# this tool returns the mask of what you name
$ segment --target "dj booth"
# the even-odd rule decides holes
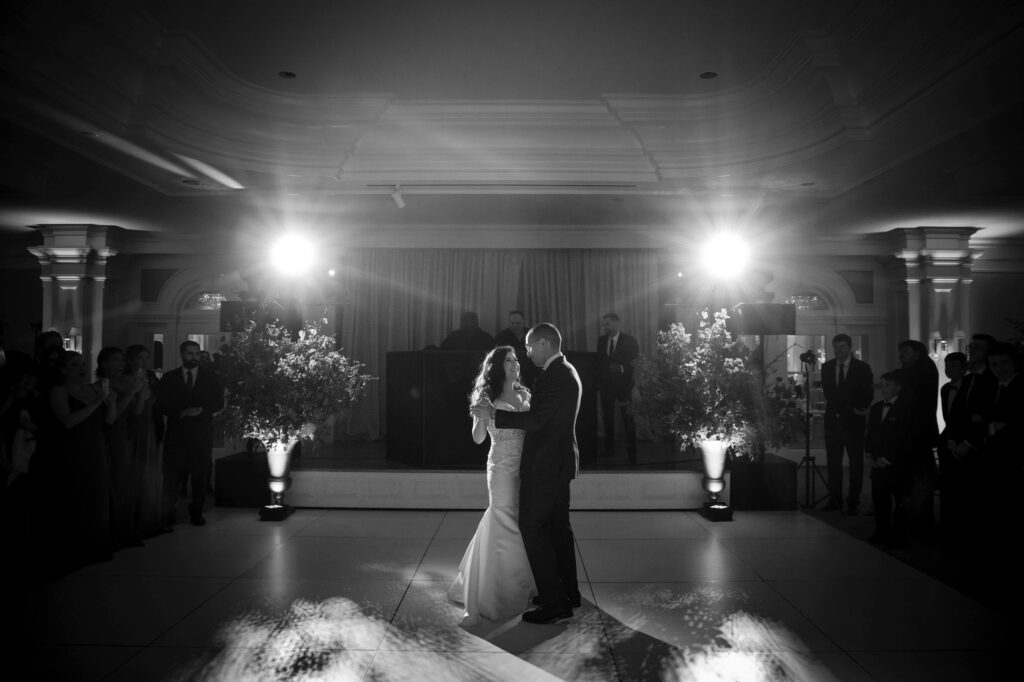
[[[469,397],[475,377],[486,354],[482,352],[460,351],[403,351],[387,353],[386,373],[387,409],[386,413],[387,457],[413,466],[425,468],[480,469],[485,467],[489,443],[475,444],[471,435],[472,421],[469,415]],[[583,391],[576,429],[581,462],[593,461],[597,455],[597,401],[599,356],[596,352],[569,352],[565,354],[580,376]]]

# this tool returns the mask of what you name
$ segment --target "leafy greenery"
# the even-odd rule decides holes
[[[784,386],[765,391],[760,388],[760,374],[754,371],[746,348],[734,341],[726,326],[727,314],[724,310],[711,314],[704,310],[696,332],[690,333],[679,322],[660,332],[654,357],[643,356],[637,360],[636,376],[639,395],[633,403],[634,413],[654,431],[664,430],[676,437],[683,448],[695,447],[703,440],[723,440],[729,443],[733,453],[755,459],[763,455],[766,446],[777,447],[790,441],[800,427],[802,412]]]
[[[278,323],[258,324],[250,321],[245,331],[235,334],[230,345],[224,347],[217,361],[217,368],[227,390],[226,407],[222,413],[226,434],[235,437],[257,438],[269,447],[275,441],[285,442],[294,437],[311,437],[315,430],[329,424],[365,391],[367,384],[375,378],[361,372],[363,365],[348,358],[335,348],[334,336],[324,333],[325,320],[304,323],[296,335]]]

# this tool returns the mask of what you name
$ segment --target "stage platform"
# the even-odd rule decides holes
[[[291,505],[302,507],[416,509],[484,509],[487,505],[486,476],[482,461],[479,470],[418,469],[388,458],[384,442],[342,441],[318,449],[315,453],[301,456],[295,463],[292,473],[292,485],[286,499]],[[585,463],[579,478],[572,483],[572,508],[579,510],[609,509],[614,510],[698,509],[708,497],[700,485],[703,477],[701,459],[679,454],[668,442],[642,442],[638,445],[637,464],[630,463],[621,445],[613,455]],[[728,499],[728,485],[724,497]]]

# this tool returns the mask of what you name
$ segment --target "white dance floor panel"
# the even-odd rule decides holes
[[[582,605],[571,620],[550,626],[525,625],[518,617],[468,630],[457,625],[461,612],[444,595],[481,515],[479,511],[300,509],[284,523],[259,522],[253,510],[214,509],[205,527],[179,526],[177,530],[9,601],[6,613],[13,630],[6,679],[139,681],[202,680],[514,681],[585,680],[660,682],[669,680],[952,681],[999,679],[1016,659],[1012,625],[995,612],[879,550],[801,512],[739,512],[732,523],[714,524],[691,512],[574,511]]]
[[[317,470],[303,469],[292,472],[292,486],[285,499],[291,504],[303,507],[389,509],[484,509],[487,505],[486,476],[481,472],[446,471],[344,470]],[[585,472],[572,482],[572,508],[578,510],[692,510],[700,508],[708,494],[701,488],[702,473],[689,471],[631,472]],[[728,500],[729,485],[722,498]]]

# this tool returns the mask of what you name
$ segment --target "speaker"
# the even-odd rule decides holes
[[[727,322],[727,328],[732,332],[742,335],[791,335],[796,333],[796,304],[764,303],[741,303],[730,309],[730,318]]]

